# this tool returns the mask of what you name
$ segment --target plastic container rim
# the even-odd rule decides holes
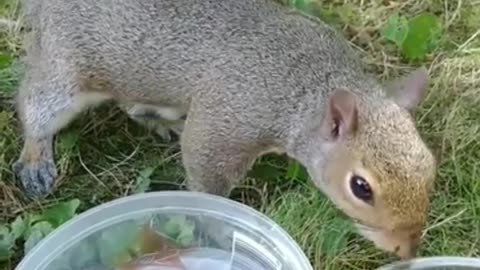
[[[263,236],[269,239],[281,250],[291,250],[295,259],[294,267],[301,267],[297,269],[314,270],[303,251],[290,235],[279,225],[262,213],[246,205],[224,197],[199,192],[187,191],[155,191],[122,197],[96,206],[76,216],[62,225],[39,242],[22,260],[14,270],[26,270],[26,266],[36,265],[34,269],[27,270],[37,270],[68,247],[71,241],[81,239],[106,224],[112,224],[114,220],[125,218],[144,211],[151,212],[151,210],[184,208],[190,210],[197,210],[199,214],[206,213],[227,217],[236,223],[249,227],[255,221],[260,224],[262,228],[267,227],[274,231],[277,237],[270,234]],[[102,219],[101,223],[93,226],[85,226],[89,219]],[[235,215],[227,215],[228,209],[235,210]],[[146,202],[144,207],[134,207],[142,201]],[[129,208],[125,211],[120,211],[124,207]],[[65,237],[70,241],[64,241]],[[49,254],[43,254],[48,250]]]

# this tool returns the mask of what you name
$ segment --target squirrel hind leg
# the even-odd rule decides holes
[[[179,140],[180,137],[183,130],[185,113],[176,108],[170,107],[156,106],[137,103],[132,104],[128,103],[123,103],[119,105],[129,116],[134,121],[154,131],[164,140],[168,142]]]
[[[87,106],[92,105],[108,98],[106,95],[89,92],[80,92],[75,83],[68,83],[68,79],[63,76],[55,76],[56,80],[42,80],[44,79],[33,80],[31,76],[23,82],[19,90],[19,94],[17,97],[17,104],[19,115],[23,128],[24,142],[22,151],[18,160],[14,163],[13,168],[16,177],[20,181],[27,196],[34,198],[44,197],[53,190],[54,182],[57,176],[57,170],[54,162],[53,147],[53,138],[56,133],[65,126],[79,113],[84,110]]]

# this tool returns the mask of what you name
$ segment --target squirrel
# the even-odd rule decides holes
[[[428,70],[423,66],[402,77],[385,84],[365,69],[365,65],[343,36],[320,19],[269,0],[144,0],[140,1],[120,0],[46,1],[24,0],[25,16],[31,27],[30,38],[26,43],[26,75],[22,78],[16,101],[24,137],[23,150],[12,168],[27,194],[37,199],[52,192],[57,173],[52,147],[54,135],[84,110],[110,100],[116,100],[139,123],[148,117],[166,122],[170,125],[159,124],[160,133],[170,128],[178,133],[188,189],[225,196],[244,178],[258,156],[268,153],[285,154],[305,166],[313,182],[336,206],[353,220],[362,235],[373,242],[378,248],[405,258],[414,257],[427,219],[437,162],[415,125],[415,111],[424,98],[428,84]]]

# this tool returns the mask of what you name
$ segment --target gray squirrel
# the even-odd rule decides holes
[[[25,15],[31,30],[26,46],[26,72],[17,95],[18,113],[23,126],[24,147],[13,169],[30,197],[43,197],[52,191],[57,173],[52,147],[54,135],[87,108],[114,99],[138,122],[148,119],[158,120],[159,135],[167,136],[164,130],[172,130],[179,134],[183,161],[190,190],[228,196],[232,188],[242,180],[257,157],[269,152],[284,153],[306,167],[314,183],[343,211],[355,222],[361,234],[384,250],[405,258],[413,257],[427,218],[436,169],[436,160],[416,129],[413,114],[425,95],[428,79],[427,69],[421,67],[402,78],[383,84],[365,70],[364,65],[343,37],[319,19],[291,9],[271,0],[86,0],[78,1],[56,0],[23,0]]]

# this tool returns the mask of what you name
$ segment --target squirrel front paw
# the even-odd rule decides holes
[[[173,142],[180,141],[180,137],[183,130],[183,122],[179,122],[168,126],[162,125],[161,123],[157,123],[156,129],[155,130],[157,135],[159,135],[165,142],[169,143]]]
[[[52,191],[55,180],[57,176],[57,170],[54,161],[50,159],[42,159],[34,161],[27,161],[21,158],[13,164],[13,169],[15,174],[21,182],[27,196],[31,198],[39,198],[44,197]]]

